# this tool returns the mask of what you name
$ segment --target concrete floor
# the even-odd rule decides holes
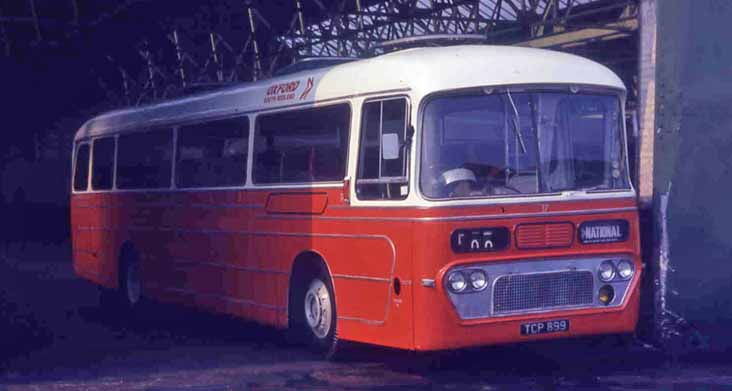
[[[21,255],[3,257],[0,263],[0,390],[213,390],[350,389],[541,390],[569,389],[592,390],[689,390],[732,389],[732,365],[718,362],[668,362],[663,355],[639,343],[629,348],[614,346],[615,339],[603,338],[498,347],[425,355],[366,346],[351,346],[346,361],[328,362],[300,347],[287,345],[282,332],[234,319],[166,305],[149,305],[146,309],[146,321],[133,323],[114,320],[98,307],[96,288],[74,277],[64,250],[12,251]]]

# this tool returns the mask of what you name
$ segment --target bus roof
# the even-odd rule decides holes
[[[600,64],[578,56],[554,51],[510,46],[461,45],[455,46],[408,49],[324,68],[299,72],[150,105],[108,112],[86,122],[76,134],[75,140],[123,131],[169,124],[240,115],[246,113],[327,101],[349,97],[410,90],[423,95],[438,91],[472,87],[523,84],[573,84],[601,86],[625,90],[623,83],[612,71]]]

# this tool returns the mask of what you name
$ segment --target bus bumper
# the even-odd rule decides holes
[[[436,300],[429,303],[430,313],[415,317],[415,350],[420,351],[430,351],[535,341],[596,335],[633,333],[637,325],[640,302],[639,282],[641,275],[637,273],[622,306],[610,308],[593,308],[556,311],[470,320],[462,320],[443,294],[442,300]],[[522,330],[537,324],[555,321],[568,321],[568,331],[538,333],[526,335]],[[446,316],[438,316],[438,313],[449,314]],[[534,332],[538,326],[533,326]]]

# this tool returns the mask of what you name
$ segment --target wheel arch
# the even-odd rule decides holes
[[[287,305],[286,309],[287,317],[287,325],[290,326],[292,319],[290,310],[294,299],[293,292],[293,286],[299,282],[298,278],[320,272],[325,272],[330,280],[335,302],[337,298],[333,275],[329,264],[324,256],[318,250],[309,249],[300,252],[293,260],[291,266],[287,289]]]

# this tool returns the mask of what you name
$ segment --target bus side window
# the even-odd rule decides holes
[[[89,163],[90,148],[88,143],[78,145],[76,153],[75,161],[74,186],[74,191],[86,191],[88,185]]]
[[[182,127],[178,129],[176,172],[176,186],[182,188],[238,186],[244,185],[246,181],[246,169],[248,149],[249,121],[247,117],[215,121]]]
[[[345,176],[350,117],[350,106],[345,103],[303,110],[292,110],[258,116],[254,141],[253,178],[255,184],[325,182],[342,181]]]
[[[405,199],[408,193],[407,163],[406,154],[408,150],[405,143],[407,124],[407,100],[403,98],[367,102],[363,105],[362,116],[362,123],[358,169],[357,173],[356,190],[358,197],[365,200],[391,199],[395,200]],[[384,145],[385,140],[397,140],[398,149],[396,154],[392,154],[388,147]]]
[[[113,185],[114,171],[114,164],[115,142],[114,138],[102,138],[93,141],[92,174],[92,190],[107,190],[112,189]]]
[[[172,168],[172,129],[156,129],[148,131],[134,133],[120,136],[118,141],[117,174],[117,189],[145,189],[170,188]]]

